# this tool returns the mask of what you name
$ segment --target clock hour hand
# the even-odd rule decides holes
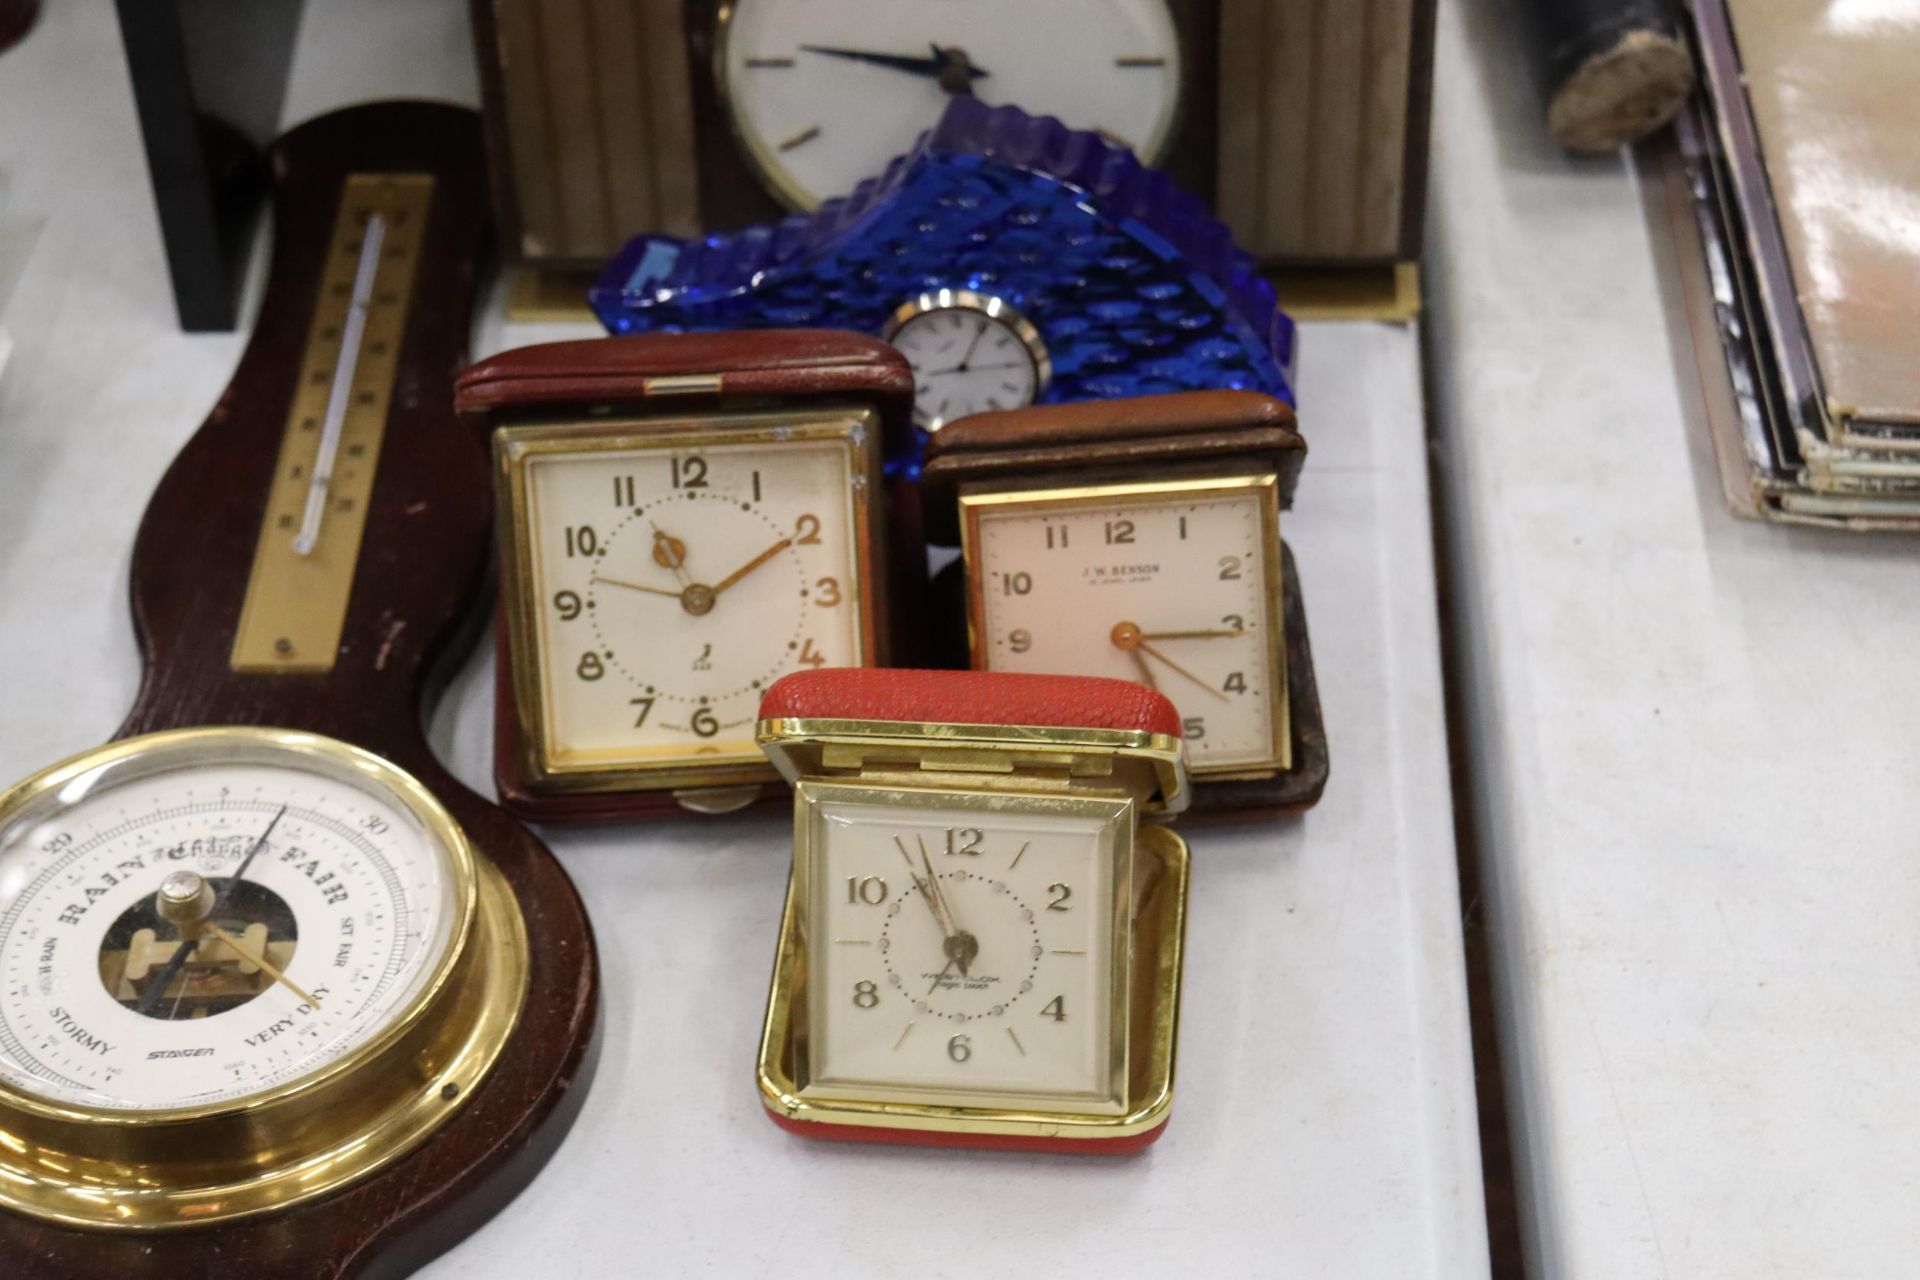
[[[987,71],[971,63],[964,50],[931,45],[932,56],[903,55],[838,47],[802,44],[802,51],[835,57],[937,79],[948,92],[963,92],[971,81],[989,76]]]

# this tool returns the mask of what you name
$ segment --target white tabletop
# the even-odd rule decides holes
[[[1402,328],[1314,326],[1304,335],[1301,383],[1312,450],[1296,511],[1283,522],[1301,565],[1334,764],[1322,805],[1303,820],[1193,830],[1194,884],[1177,1096],[1168,1134],[1143,1156],[1109,1159],[963,1153],[812,1143],[780,1132],[762,1116],[751,1070],[789,855],[787,822],[770,816],[549,832],[593,913],[604,967],[602,1060],[579,1122],[547,1169],[495,1220],[429,1268],[439,1276],[607,1275],[618,1271],[886,1275],[1287,1273],[1391,1278],[1480,1276],[1486,1261],[1440,687],[1416,333]],[[92,0],[49,7],[35,36],[0,62],[0,202],[40,220],[39,241],[1,318],[19,345],[0,394],[0,714],[0,776],[13,777],[107,737],[133,696],[138,667],[125,605],[127,557],[145,496],[226,383],[242,338],[178,333],[110,5]],[[463,3],[308,5],[287,119],[376,92],[474,97]],[[433,719],[433,739],[460,777],[487,791],[491,650],[483,645]],[[490,311],[477,350],[594,332],[589,327],[505,325]]]
[[[1920,542],[1741,523],[1723,508],[1705,429],[1674,356],[1642,181],[1624,160],[1572,163],[1548,144],[1504,3],[1442,5],[1436,127],[1432,330],[1455,612],[1464,653],[1475,812],[1487,884],[1528,1251],[1537,1277],[1858,1277],[1912,1274],[1920,1164],[1920,1079],[1911,1068],[1920,1034],[1920,732]]]

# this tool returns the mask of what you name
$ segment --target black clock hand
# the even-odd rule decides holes
[[[199,945],[200,937],[196,935],[177,948],[157,977],[143,994],[136,1008],[143,1015],[150,1014],[160,995],[171,983]],[[288,808],[284,804],[253,843],[236,870],[217,893],[207,915],[212,920],[224,906]]]
[[[799,47],[804,51],[845,59],[942,80],[942,88],[950,88],[947,82],[955,72],[964,72],[967,81],[988,77],[989,72],[970,63],[963,51],[942,49],[934,44],[932,57],[923,57],[817,45],[804,44]]]

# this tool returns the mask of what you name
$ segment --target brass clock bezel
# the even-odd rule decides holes
[[[858,666],[875,666],[885,662],[883,531],[873,509],[881,493],[880,418],[873,408],[829,405],[798,411],[729,412],[652,417],[543,418],[496,430],[494,444],[504,613],[507,627],[516,757],[527,789],[555,795],[665,791],[685,792],[697,806],[703,794],[728,799],[716,789],[730,788],[751,799],[750,789],[778,777],[748,734],[739,750],[648,748],[647,754],[607,752],[592,759],[568,760],[556,756],[540,648],[542,591],[534,553],[534,514],[527,478],[528,460],[557,454],[659,452],[758,444],[773,452],[786,443],[840,441],[847,450],[848,517],[855,571],[845,606],[857,609]]]
[[[783,175],[743,124],[741,112],[732,89],[727,57],[738,0],[724,0],[715,13],[712,60],[713,91],[726,121],[728,133],[749,171],[778,203],[791,212],[812,213],[826,200],[850,194],[842,191],[816,200]],[[1151,155],[1133,152],[1148,167],[1161,167],[1175,139],[1179,137],[1188,111],[1188,95],[1197,88],[1190,64],[1180,5],[1173,0],[1156,0],[1166,12],[1174,44],[1169,62],[1177,75],[1165,129]],[[895,157],[887,157],[877,162],[876,173]],[[1121,140],[1116,143],[1133,150],[1131,143]]]
[[[1278,479],[1270,468],[1251,473],[1233,472],[1157,480],[1061,486],[1014,481],[993,482],[964,486],[958,495],[962,556],[966,573],[969,655],[974,670],[991,670],[981,638],[985,623],[984,568],[979,562],[979,523],[984,512],[1027,512],[1112,506],[1137,501],[1159,505],[1199,496],[1253,492],[1260,494],[1263,560],[1263,595],[1268,687],[1274,704],[1270,716],[1270,750],[1267,759],[1215,765],[1187,763],[1190,776],[1207,781],[1265,779],[1292,768],[1291,693],[1287,681],[1284,611],[1285,585],[1279,526]]]
[[[1140,825],[1137,803],[1114,792],[1102,798],[1039,791],[1011,779],[1002,787],[903,785],[887,781],[806,779],[795,786],[795,865],[786,897],[756,1072],[763,1105],[778,1118],[836,1126],[1089,1143],[1137,1137],[1164,1125],[1171,1108],[1188,880],[1188,854],[1184,840],[1162,825]],[[1012,1093],[1006,1105],[956,1105],[947,1091],[927,1089],[924,1100],[906,1100],[907,1090],[887,1089],[888,1098],[854,1096],[844,1087],[827,1096],[808,1089],[810,877],[814,859],[811,810],[820,798],[909,807],[990,807],[1001,813],[1026,808],[1048,813],[1068,804],[1092,804],[1123,824],[1118,842],[1126,848],[1126,874],[1116,867],[1113,908],[1116,913],[1109,1030],[1115,1109],[1109,1113],[1019,1105]],[[1029,745],[1055,740],[1064,752],[1081,736],[1078,731],[1031,729]]]
[[[999,296],[966,289],[943,288],[921,294],[897,307],[878,336],[890,343],[907,324],[921,316],[945,311],[964,310],[975,311],[1004,326],[1015,335],[1032,365],[1034,379],[1033,404],[1046,391],[1051,382],[1052,368],[1049,350],[1038,329],[1016,308]],[[913,416],[916,424],[930,433],[938,432],[949,420],[925,421],[917,405],[918,370],[914,370],[916,378],[916,403]]]
[[[293,764],[382,790],[416,818],[446,855],[460,917],[432,976],[383,1030],[318,1070],[241,1098],[194,1106],[144,1109],[93,1107],[45,1098],[0,1082],[0,1207],[69,1226],[138,1231],[198,1227],[289,1207],[360,1180],[408,1154],[453,1115],[485,1078],[518,1021],[530,981],[526,927],[511,888],[423,783],[372,752],[317,734],[253,726],[167,730],[118,741],[59,762],[0,793],[0,830],[34,802],[94,771],[132,765],[163,751]]]

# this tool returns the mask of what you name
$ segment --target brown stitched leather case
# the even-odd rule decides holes
[[[458,380],[455,405],[464,423],[488,440],[495,429],[524,419],[614,412],[641,417],[833,404],[872,405],[882,416],[884,454],[895,455],[909,448],[913,386],[911,368],[893,347],[859,334],[826,330],[776,330],[751,332],[635,335],[544,344],[502,352],[469,368]],[[540,820],[605,820],[682,812],[669,790],[549,793],[529,789],[519,765],[518,728],[504,618],[497,643],[495,778],[504,808]],[[926,584],[918,491],[906,481],[889,481],[882,498],[887,606],[881,622],[889,665],[911,664],[917,650]],[[785,788],[769,782],[760,803],[786,802]]]
[[[950,546],[959,544],[958,496],[972,487],[1041,488],[1272,468],[1277,478],[1280,506],[1289,506],[1307,448],[1290,405],[1254,391],[1208,391],[1129,399],[1042,406],[974,415],[947,425],[929,440],[921,483],[928,540]],[[1329,772],[1329,757],[1298,572],[1291,549],[1282,543],[1282,624],[1285,640],[1293,768],[1265,779],[1195,781],[1191,814],[1248,816],[1305,811],[1320,799]],[[951,575],[935,588],[936,634],[966,636],[965,588]],[[964,653],[948,652],[942,659],[957,665],[968,660]]]

